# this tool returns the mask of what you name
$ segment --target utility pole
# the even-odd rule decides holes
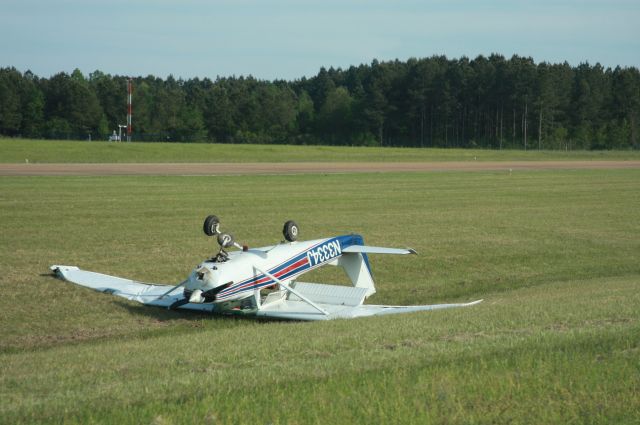
[[[130,78],[129,77],[127,87],[128,91],[127,112],[127,142],[131,142],[132,124],[132,79]]]
[[[523,118],[523,127],[524,147],[525,152],[527,149],[527,123],[528,105],[527,98],[525,95],[525,106]]]

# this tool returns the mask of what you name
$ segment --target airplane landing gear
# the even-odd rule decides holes
[[[298,225],[297,225],[294,221],[290,220],[284,223],[283,234],[285,238],[288,242],[292,242],[296,241],[298,237],[299,231]]]

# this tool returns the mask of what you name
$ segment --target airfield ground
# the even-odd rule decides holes
[[[635,152],[628,157],[577,153],[575,158],[553,158],[566,164],[529,162],[519,169],[513,156],[474,170],[403,169],[378,161],[361,161],[360,169],[259,170],[225,174],[205,169],[202,175],[177,170],[177,176],[166,172],[168,164],[148,165],[163,170],[139,176],[117,167],[110,176],[96,163],[71,175],[55,175],[57,164],[19,164],[33,171],[19,176],[0,172],[0,423],[177,423],[551,423],[636,424],[640,415],[640,219],[640,169]],[[416,248],[418,257],[373,256],[371,260],[378,288],[370,303],[419,304],[485,299],[473,308],[324,323],[267,322],[213,317],[146,307],[78,287],[51,277],[48,265],[67,264],[139,280],[163,283],[180,282],[193,266],[214,251],[214,243],[201,232],[202,218],[215,212],[240,242],[259,247],[280,240],[282,222],[293,217],[300,225],[303,239],[358,231],[369,244]],[[331,268],[306,277],[312,281],[345,281]],[[463,152],[446,152],[447,161],[477,163]],[[49,167],[46,175],[34,175],[37,167]]]
[[[0,176],[86,176],[153,175],[195,176],[201,175],[302,174],[403,172],[468,171],[558,170],[577,169],[607,169],[640,168],[640,161],[633,160],[623,161],[608,160],[540,161],[510,161],[456,161],[426,162],[288,162],[268,163],[125,163],[59,164],[42,163],[34,164],[0,164]]]

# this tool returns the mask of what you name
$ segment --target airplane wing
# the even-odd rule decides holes
[[[321,284],[315,283],[296,282],[293,289],[279,291],[268,296],[259,309],[248,312],[230,310],[218,311],[214,304],[185,303],[177,308],[215,313],[251,315],[268,318],[311,321],[352,318],[424,311],[471,306],[479,303],[483,300],[466,303],[405,306],[375,305],[363,305],[367,288]],[[178,286],[145,283],[80,269],[74,266],[54,265],[49,268],[63,280],[101,292],[117,296],[147,305],[167,308],[184,297],[180,291],[166,295],[168,291]]]
[[[464,303],[404,306],[380,305],[364,305],[363,303],[367,289],[363,288],[300,282],[296,282],[295,287],[296,291],[302,294],[307,300],[302,299],[292,294],[270,302],[266,301],[256,313],[257,316],[281,319],[316,321],[343,318],[353,318],[425,311],[471,306],[483,302],[480,300]],[[317,306],[309,305],[309,300]],[[319,311],[318,306],[325,312]]]
[[[418,254],[415,250],[409,248],[405,249],[390,248],[382,247],[369,246],[359,245],[352,245],[342,249],[342,253],[360,253],[383,254],[396,254],[400,255],[413,254]]]
[[[343,319],[406,313],[472,306],[482,302],[482,299],[467,303],[443,304],[406,306],[372,305],[347,306],[317,303],[317,305],[324,309],[328,314],[324,314],[311,307],[306,303],[302,301],[286,301],[274,307],[262,308],[255,313],[258,316],[281,319],[312,321],[328,320],[341,318]]]
[[[69,282],[101,292],[118,296],[133,301],[148,305],[163,307],[168,307],[175,302],[183,299],[182,291],[164,296],[175,285],[164,285],[145,283],[99,273],[82,270],[74,266],[54,265],[49,268],[59,277]],[[202,311],[212,311],[213,307],[211,304],[199,304],[189,303],[181,306],[179,308]]]

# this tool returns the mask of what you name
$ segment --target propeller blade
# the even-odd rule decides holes
[[[189,299],[185,298],[183,298],[171,304],[168,308],[169,310],[173,310],[176,309],[181,306],[189,303]]]
[[[214,297],[220,292],[225,289],[232,285],[234,283],[231,281],[227,283],[222,285],[221,285],[206,292],[203,295]]]

